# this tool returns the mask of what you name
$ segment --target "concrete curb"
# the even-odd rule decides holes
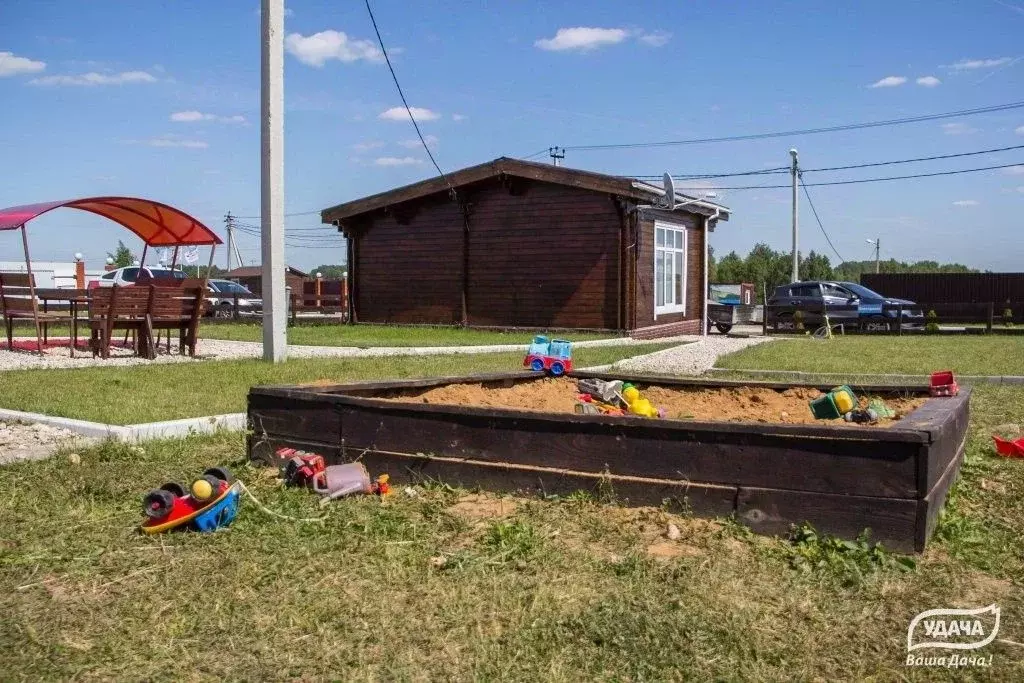
[[[730,373],[773,378],[781,376],[808,379],[828,377],[855,378],[881,384],[888,380],[898,380],[903,382],[927,384],[931,378],[927,375],[896,374],[838,373],[817,373],[801,371],[773,370],[757,370],[722,368],[711,368],[706,372],[713,373]],[[991,384],[1024,385],[1024,376],[1001,376],[963,375],[957,374],[956,379],[959,384]]]
[[[5,409],[0,409],[0,420],[12,422],[37,423],[59,428],[90,438],[109,439],[127,442],[135,442],[167,438],[181,438],[196,434],[212,433],[223,430],[232,431],[240,431],[246,429],[246,413],[228,414],[159,422],[130,425],[114,425]]]

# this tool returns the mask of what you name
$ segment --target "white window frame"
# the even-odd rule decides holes
[[[659,221],[655,221],[653,245],[654,249],[653,287],[654,299],[654,314],[655,320],[660,315],[679,313],[686,315],[686,304],[688,288],[688,229],[682,225]],[[662,305],[658,304],[659,263],[670,263],[670,268],[666,275],[669,279],[662,294],[664,298]],[[681,254],[682,274],[681,301],[675,301],[676,292],[674,287],[676,254]],[[671,236],[671,247],[665,246],[658,246],[658,230],[666,230],[665,237]],[[675,233],[681,233],[681,248],[675,246],[676,242]],[[667,294],[671,294],[673,300],[669,303]],[[663,260],[662,255],[668,256],[669,260]]]

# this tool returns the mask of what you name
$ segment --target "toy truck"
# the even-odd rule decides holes
[[[546,336],[540,335],[535,337],[528,349],[523,365],[537,372],[546,372],[553,376],[558,377],[572,371],[571,346],[571,341],[557,339],[549,340]]]

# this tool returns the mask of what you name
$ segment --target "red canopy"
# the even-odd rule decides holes
[[[137,235],[149,246],[213,245],[222,243],[221,239],[211,230],[196,219],[181,211],[165,204],[147,199],[122,197],[96,197],[73,200],[51,202],[13,207],[0,210],[0,230],[16,229],[35,217],[54,209],[63,207],[81,209],[107,218],[125,227]]]

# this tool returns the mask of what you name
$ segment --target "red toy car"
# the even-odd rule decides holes
[[[932,397],[946,397],[957,396],[959,389],[954,377],[952,371],[940,371],[932,373],[930,380],[929,392]]]

